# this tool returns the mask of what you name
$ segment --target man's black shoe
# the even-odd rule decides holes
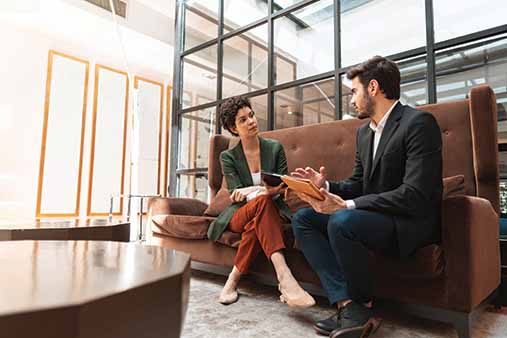
[[[337,312],[330,317],[316,322],[314,325],[314,329],[320,334],[326,335],[327,336],[333,331],[340,327],[339,323],[341,316],[341,312],[344,308],[339,308]]]
[[[380,325],[380,319],[373,317],[373,310],[355,302],[351,302],[345,306],[341,312],[341,314],[338,327],[330,333],[330,338],[366,338],[375,332]]]

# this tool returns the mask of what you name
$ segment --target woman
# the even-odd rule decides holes
[[[231,195],[232,205],[225,209],[210,226],[208,233],[209,238],[216,241],[226,229],[241,234],[241,239],[235,259],[234,266],[220,295],[219,302],[226,305],[238,301],[237,285],[242,274],[246,273],[252,262],[262,249],[275,268],[281,294],[280,299],[293,307],[309,307],[315,304],[314,299],[300,287],[287,265],[282,251],[285,247],[283,240],[282,220],[280,214],[280,210],[285,216],[290,216],[290,212],[280,196],[283,189],[283,184],[275,187],[261,185],[261,170],[281,174],[287,174],[287,166],[285,154],[282,145],[274,140],[258,137],[259,132],[255,115],[248,100],[241,97],[236,97],[228,100],[223,103],[220,110],[220,118],[223,126],[232,134],[240,138],[239,144],[233,148],[221,153],[221,158],[222,169]]]

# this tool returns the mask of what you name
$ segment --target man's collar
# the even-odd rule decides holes
[[[383,128],[384,128],[388,118],[392,111],[399,101],[400,100],[396,100],[394,103],[386,113],[379,122],[377,126],[373,120],[373,118],[370,122],[369,127],[375,132],[378,130],[383,130]]]

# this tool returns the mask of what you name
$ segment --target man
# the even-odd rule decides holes
[[[332,337],[366,337],[376,330],[380,322],[372,317],[372,277],[368,263],[368,251],[372,251],[397,257],[406,257],[419,248],[439,240],[440,228],[440,211],[442,188],[442,144],[439,126],[431,114],[403,105],[398,101],[400,96],[400,71],[395,63],[378,55],[347,71],[347,78],[352,81],[352,104],[357,111],[359,119],[371,119],[357,130],[355,165],[350,178],[337,182],[327,182],[326,169],[322,166],[318,172],[309,167],[296,169],[291,175],[309,179],[319,188],[325,197],[325,201],[319,201],[303,194],[299,196],[313,207],[298,210],[293,219],[293,227],[296,239],[307,260],[318,275],[331,303],[336,305],[337,313],[329,318],[316,322],[314,327],[319,333],[328,334]]]

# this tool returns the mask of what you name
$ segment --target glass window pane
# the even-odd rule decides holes
[[[341,14],[341,55],[342,67],[348,66],[362,62],[367,58],[376,55],[386,56],[412,49],[425,46],[426,42],[425,13],[424,0],[400,0],[382,1],[376,0],[365,2],[351,10],[346,10],[345,4],[351,1],[341,0],[341,6],[345,9]],[[394,15],[397,17],[393,21],[393,13],[400,13]],[[401,8],[403,13],[399,12]]]
[[[314,75],[333,70],[334,68],[334,32],[333,1],[320,1],[293,12],[285,17],[276,19],[274,23],[274,40],[275,52],[276,84],[281,83]]]
[[[433,0],[434,17],[435,27],[435,41],[437,42],[472,33],[497,26],[504,25],[507,21],[506,17],[507,9],[507,1],[503,0],[473,1],[451,0]]]
[[[195,174],[179,174],[177,182],[177,197],[181,197],[194,198],[200,200],[204,202],[208,202],[208,185],[207,174],[203,173],[199,173]]]
[[[180,119],[180,136],[179,143],[180,145],[178,157],[178,169],[208,168],[208,163],[209,141],[215,130],[215,107],[210,108],[183,114]]]
[[[261,95],[249,98],[252,106],[252,108],[256,115],[258,123],[258,127],[259,131],[267,131],[268,129],[267,104],[267,94],[263,94],[265,95]]]
[[[224,0],[224,11],[225,25],[228,31],[236,29],[247,25],[262,18],[267,17],[268,11],[267,1],[251,0]]]
[[[257,120],[258,126],[258,130],[262,132],[268,130],[267,107],[267,94],[263,94],[265,95],[261,95],[249,98],[252,108],[255,113]],[[222,128],[222,133],[229,136],[233,137],[235,136],[228,132],[226,128]]]
[[[218,0],[202,0],[198,1],[187,1],[185,8],[185,18],[184,41],[184,50],[186,50],[199,45],[205,42],[216,38],[218,33]]]
[[[415,107],[426,104],[428,103],[427,92],[427,79],[426,75],[427,65],[425,57],[419,57],[411,60],[405,60],[397,62],[401,73],[401,84],[400,101],[405,104]]]
[[[217,54],[217,46],[213,45],[183,58],[183,92],[196,98],[198,94],[201,99],[190,101],[190,106],[216,101]]]
[[[507,38],[502,39],[494,41],[485,41],[479,42],[457,49],[438,53],[436,59],[437,83],[437,100],[440,102],[466,98],[471,88],[481,84],[488,84],[496,94],[497,102],[499,140],[507,142]]]
[[[260,89],[266,87],[267,83],[267,23],[251,30],[243,34],[238,35],[224,41],[223,82],[223,97],[229,97]]]
[[[279,91],[275,93],[275,129],[279,129],[310,124],[326,122],[335,119],[335,115],[334,90],[335,82],[333,78],[307,84]]]
[[[273,3],[273,11],[275,12],[284,9],[301,2],[305,0],[274,0]]]
[[[397,62],[399,69],[400,69],[401,79],[400,102],[415,107],[421,105],[427,104],[427,92],[426,69],[427,65],[425,56]],[[347,80],[345,73],[342,77],[342,119],[356,118],[357,114],[350,102],[352,97],[351,88],[351,80]]]

